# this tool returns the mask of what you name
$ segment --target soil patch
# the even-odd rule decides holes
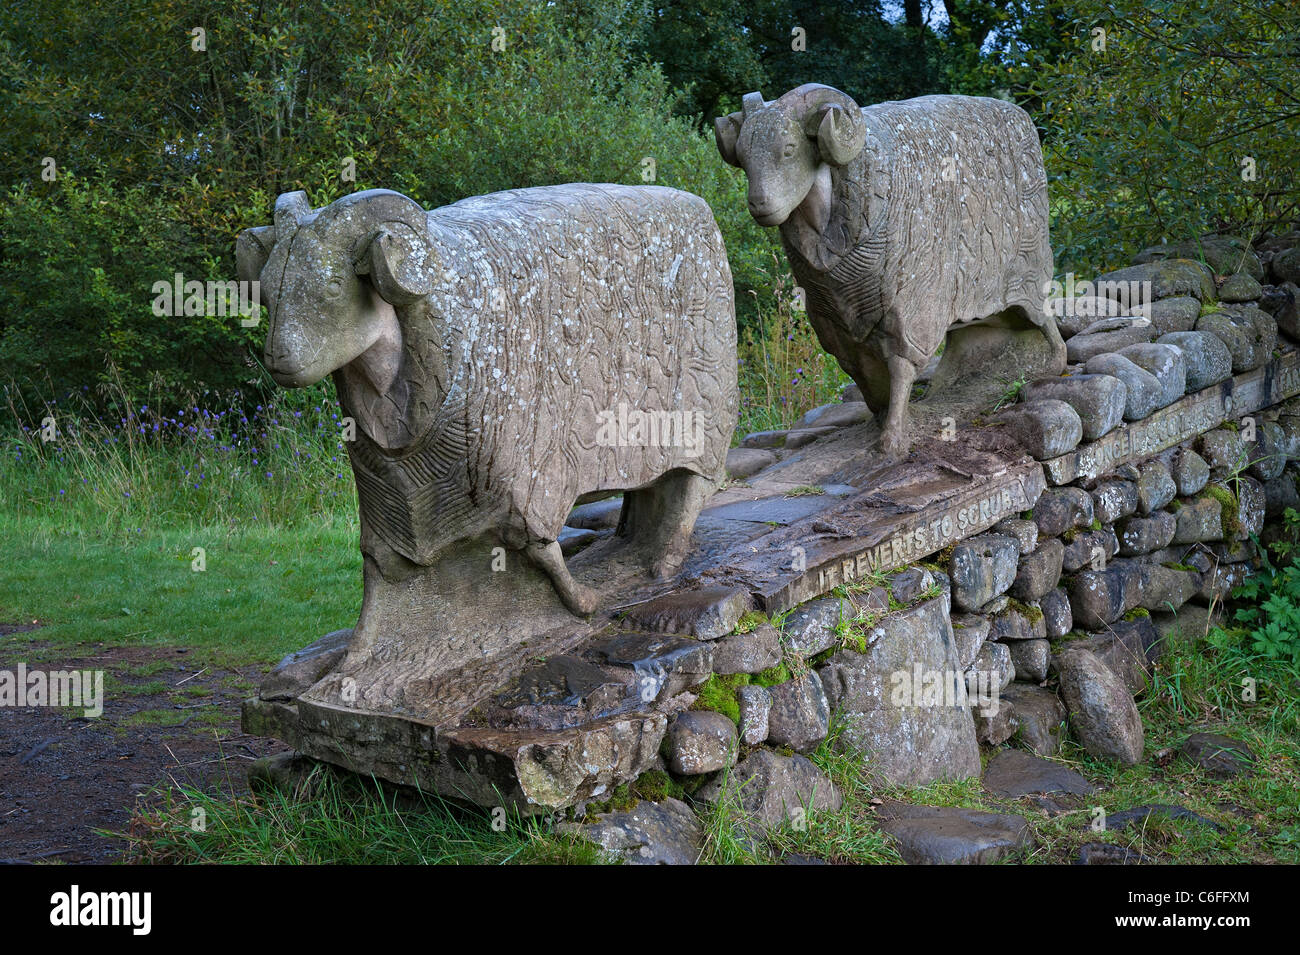
[[[288,749],[280,741],[243,734],[240,729],[240,704],[263,674],[262,667],[220,670],[202,666],[184,647],[71,647],[65,657],[38,643],[7,641],[5,636],[34,627],[0,625],[0,669],[16,673],[21,662],[29,669],[104,672],[103,715],[89,719],[81,709],[44,706],[0,706],[0,862],[111,863],[121,858],[125,842],[103,833],[126,833],[136,807],[157,799],[158,790],[178,784],[231,795],[247,792],[246,766],[258,757]]]

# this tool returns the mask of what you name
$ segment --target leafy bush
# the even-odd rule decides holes
[[[113,10],[41,0],[17,0],[6,8],[0,56],[0,166],[6,202],[0,216],[0,321],[12,372],[45,397],[102,378],[105,357],[115,362],[132,397],[140,398],[154,370],[174,389],[228,389],[249,384],[248,350],[263,334],[203,316],[158,321],[149,311],[152,284],[181,271],[187,279],[231,279],[234,241],[239,229],[268,223],[277,194],[303,188],[317,207],[360,188],[393,187],[432,207],[494,190],[572,181],[652,182],[696,192],[710,202],[728,244],[742,307],[770,294],[759,269],[776,241],[752,222],[746,210],[743,175],[720,161],[709,137],[672,113],[676,96],[657,67],[631,56],[626,3],[616,0],[587,4],[538,0],[473,0],[431,8],[421,0],[386,0],[361,8],[335,0],[214,4],[195,0],[125,0]],[[191,24],[204,27],[206,50],[192,49]],[[46,156],[56,160],[57,179],[42,179]],[[505,49],[492,48],[497,28]]]
[[[176,271],[191,279],[221,278],[213,240],[184,226],[167,200],[145,185],[118,186],[106,178],[83,179],[67,174],[51,184],[19,185],[0,204],[0,263],[9,279],[0,283],[0,351],[7,357],[6,375],[30,383],[50,397],[60,397],[70,388],[109,382],[106,357],[112,359],[128,392],[142,396],[152,384],[175,391],[236,384],[258,372],[244,363],[261,350],[252,329],[242,329],[236,317],[153,315],[153,284],[161,279],[170,284]]]
[[[1219,647],[1238,649],[1243,641],[1253,653],[1268,660],[1300,664],[1300,565],[1293,563],[1281,568],[1274,566],[1261,549],[1262,566],[1259,572],[1251,575],[1233,591],[1232,596],[1243,604],[1236,609],[1234,617],[1243,626],[1232,630],[1216,628],[1210,640]]]
[[[1070,5],[1069,41],[1059,57],[1045,46],[1037,58],[1040,80],[1032,90],[1048,132],[1044,145],[1053,195],[1053,242],[1060,267],[1079,269],[1125,264],[1135,251],[1154,242],[1193,239],[1211,229],[1246,236],[1285,225],[1300,212],[1300,178],[1296,174],[1296,141],[1300,128],[1294,82],[1297,53],[1294,9],[1282,0],[1225,6],[1188,0],[1083,0]]]

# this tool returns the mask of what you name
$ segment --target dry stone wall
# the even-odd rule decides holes
[[[728,742],[744,763],[763,748],[807,752],[821,743],[833,721],[839,726],[834,745],[858,751],[883,782],[911,785],[981,774],[980,748],[1007,744],[1040,756],[1055,756],[1069,733],[1094,755],[1131,765],[1144,759],[1143,728],[1136,704],[1168,642],[1204,635],[1212,609],[1258,565],[1254,540],[1279,535],[1284,509],[1297,506],[1300,452],[1300,353],[1296,349],[1296,286],[1279,276],[1277,286],[1257,282],[1271,273],[1250,254],[1226,277],[1188,259],[1164,260],[1151,250],[1133,267],[1097,281],[1145,283],[1152,294],[1144,310],[1107,298],[1054,303],[1059,316],[1086,320],[1064,324],[1071,361],[1063,376],[1027,383],[1018,402],[991,423],[1012,433],[1042,466],[1046,485],[1032,505],[906,569],[868,581],[823,572],[816,584],[835,591],[778,616],[779,630],[765,622],[722,639],[729,655],[755,660],[746,675],[761,684],[771,658],[741,649],[776,644],[808,670],[776,684],[736,686],[738,734]],[[809,426],[862,418],[830,405],[809,413],[792,431],[749,436],[732,458],[738,474],[750,476],[775,462],[751,452],[804,444]],[[669,771],[680,774],[697,729],[668,734]],[[887,541],[871,551],[871,570],[896,564]],[[711,772],[727,762],[719,746],[714,759],[695,768]],[[1005,846],[1021,845],[1020,827],[1012,824]]]
[[[635,597],[581,640],[564,644],[449,726],[420,726],[394,716],[317,710],[297,694],[327,671],[341,640],[288,658],[244,711],[247,731],[280,735],[308,755],[489,806],[508,802],[528,811],[567,810],[573,829],[636,862],[689,860],[702,838],[692,810],[727,797],[746,815],[754,837],[840,806],[844,796],[807,756],[825,744],[857,755],[882,783],[913,785],[980,775],[982,748],[1000,748],[984,772],[986,788],[1014,795],[1023,791],[1028,756],[1055,756],[1068,734],[1098,757],[1133,765],[1148,757],[1136,702],[1166,646],[1205,634],[1212,608],[1259,563],[1255,544],[1280,534],[1284,510],[1300,506],[1300,330],[1296,315],[1300,233],[1250,247],[1207,241],[1207,266],[1161,246],[1093,284],[1097,294],[1054,303],[1072,361],[1062,376],[1025,383],[1016,404],[972,423],[953,444],[923,444],[907,463],[881,471],[853,454],[870,423],[857,395],[811,412],[790,431],[749,435],[727,458],[734,484],[704,510],[686,573],[668,592]],[[933,807],[890,807],[880,818],[909,861],[990,861],[1027,843],[1024,819]],[[613,532],[619,507],[601,501],[574,510],[565,539],[575,554]],[[936,825],[969,830],[970,840],[951,858],[927,854],[924,835]],[[1087,781],[1057,766],[1065,792],[1090,792]],[[1132,281],[1150,293],[1136,304],[1123,298]]]

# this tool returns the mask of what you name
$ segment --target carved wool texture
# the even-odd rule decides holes
[[[387,455],[369,442],[358,442],[354,458],[365,523],[394,549],[418,563],[428,563],[448,544],[493,530],[509,544],[555,539],[575,500],[584,493],[638,488],[679,467],[707,477],[721,476],[737,413],[733,289],[722,240],[707,204],[696,196],[665,188],[583,184],[511,191],[472,198],[427,214],[437,259],[431,328],[404,328],[405,336],[434,336],[446,349],[447,389],[424,434],[402,456]],[[659,412],[655,434],[601,432],[602,412],[630,420],[633,413]],[[438,386],[424,366],[411,367],[413,401],[422,405]],[[408,355],[428,351],[417,342],[408,344]]]
[[[844,169],[834,171],[831,218],[816,247],[802,251],[784,243],[797,278],[807,291],[810,316],[829,351],[841,358],[885,319],[887,346],[912,361],[924,362],[940,345],[950,324],[983,319],[1013,304],[1025,308],[1031,321],[1042,325],[1044,295],[1052,274],[1052,254],[1048,238],[1048,201],[1040,144],[1028,115],[1013,105],[984,97],[933,96],[866,107],[861,110],[869,128],[864,152]]]

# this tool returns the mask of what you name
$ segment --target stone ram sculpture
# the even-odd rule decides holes
[[[915,378],[942,345],[951,326],[977,322],[993,325],[1028,322],[1041,330],[1038,365],[1015,370],[1057,374],[1065,364],[1065,344],[1044,305],[1054,263],[1048,239],[1048,199],[1040,145],[1030,117],[1015,105],[992,98],[932,96],[859,108],[848,95],[822,84],[805,84],[768,103],[756,91],[743,97],[743,110],[715,119],[716,143],[723,159],[747,173],[749,211],[761,226],[777,226],[795,278],[805,291],[807,315],[820,341],[859,386],[869,407],[884,415],[882,442],[888,456],[904,454],[909,446],[907,404]],[[969,366],[954,370],[963,375],[988,373],[981,365],[993,355],[985,335],[980,350],[948,350]]]
[[[721,476],[737,413],[734,304],[731,278],[721,236],[706,202],[691,194],[660,187],[576,184],[483,195],[428,212],[411,199],[386,189],[358,192],[313,211],[302,191],[279,196],[272,225],[241,232],[236,250],[241,279],[259,279],[269,320],[264,363],[279,385],[302,388],[333,373],[339,400],[359,432],[348,447],[359,498],[366,569],[394,581],[430,565],[452,544],[481,540],[521,552],[548,576],[565,607],[582,616],[596,609],[597,593],[572,578],[556,539],[574,503],[626,491],[618,534],[658,577],[678,569],[699,511]],[[621,427],[632,416],[642,427]]]

